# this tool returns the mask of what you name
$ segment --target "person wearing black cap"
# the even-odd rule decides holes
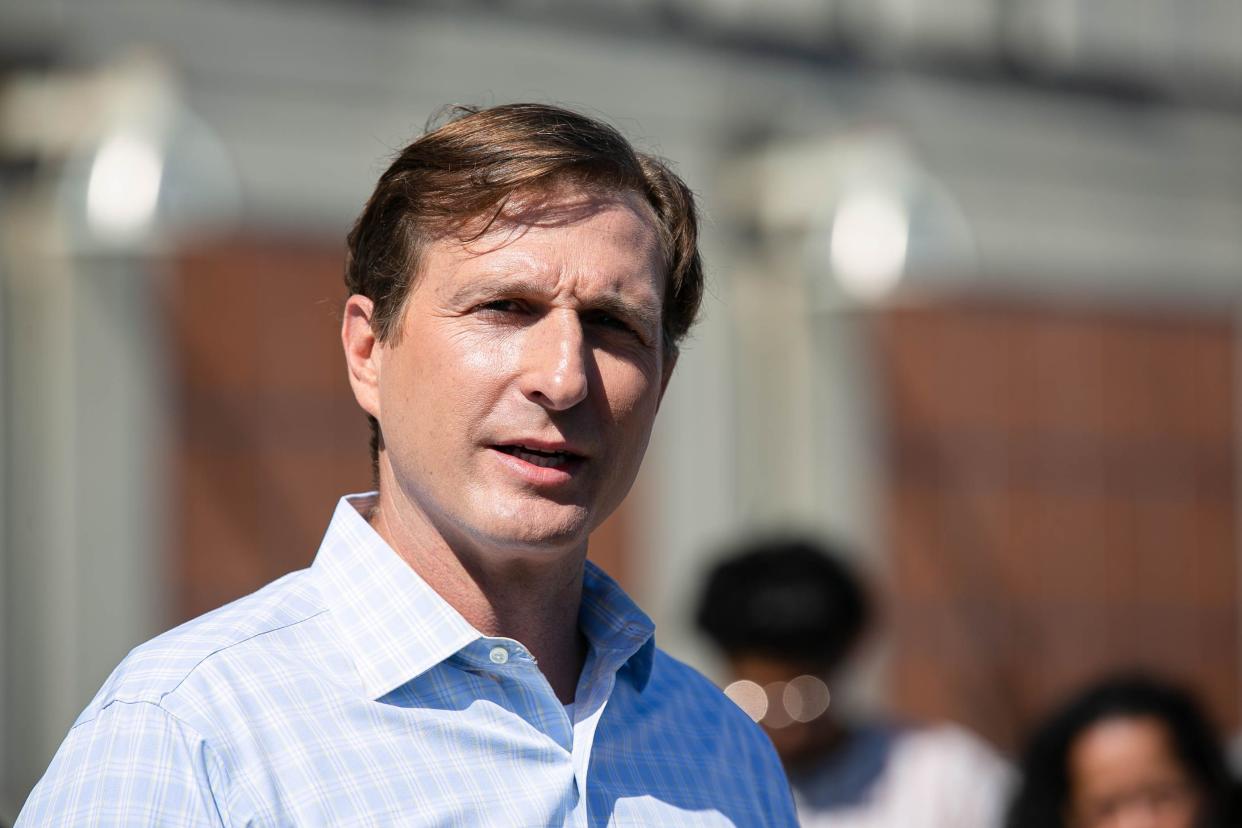
[[[766,729],[789,774],[802,825],[841,828],[978,828],[999,825],[1010,783],[1008,766],[978,738],[953,725],[915,727],[887,720],[850,721],[831,700],[831,690],[873,622],[874,605],[860,579],[844,564],[842,553],[809,538],[776,537],[750,541],[739,546],[710,572],[698,605],[696,624],[722,651],[733,680],[725,692]]]

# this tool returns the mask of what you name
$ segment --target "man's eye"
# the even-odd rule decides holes
[[[519,301],[508,299],[499,299],[486,302],[476,306],[475,310],[489,311],[501,313],[511,313],[520,312],[523,308]]]
[[[605,313],[598,313],[592,315],[589,320],[592,324],[595,324],[605,328],[637,335],[632,326],[624,320],[611,314]]]

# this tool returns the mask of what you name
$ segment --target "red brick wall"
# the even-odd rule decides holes
[[[887,313],[877,325],[877,342],[889,421],[887,532],[894,562],[895,691],[899,708],[914,716],[957,718],[1009,747],[1040,712],[1077,686],[1113,666],[1146,665],[1183,680],[1197,690],[1223,724],[1238,724],[1239,627],[1234,330],[1227,315],[1148,314],[987,305],[943,305]]]

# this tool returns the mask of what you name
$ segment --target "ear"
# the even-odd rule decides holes
[[[356,400],[361,408],[376,419],[380,419],[379,382],[383,350],[372,327],[373,301],[357,293],[347,299],[342,322],[341,335],[350,383]]]

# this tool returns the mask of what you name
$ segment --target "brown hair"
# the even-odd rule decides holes
[[[502,214],[511,197],[518,193],[547,192],[564,183],[611,192],[635,191],[653,208],[668,269],[663,304],[663,345],[670,358],[696,318],[703,293],[703,272],[697,241],[697,219],[692,191],[659,159],[636,151],[614,127],[557,106],[525,103],[486,108],[455,107],[448,122],[425,133],[402,150],[382,176],[349,235],[345,279],[350,294],[361,294],[373,301],[372,326],[380,342],[396,341],[406,297],[418,276],[420,258],[427,245],[450,234],[462,232],[473,220],[485,218],[484,230]],[[370,417],[372,460],[377,469],[380,441],[378,423]]]

